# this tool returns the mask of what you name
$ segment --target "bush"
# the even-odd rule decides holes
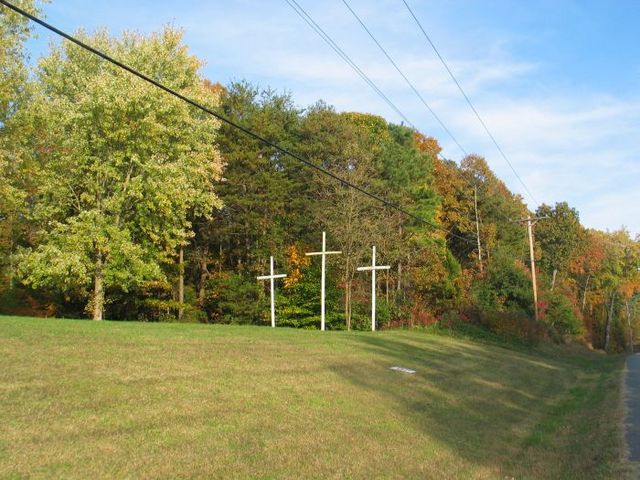
[[[545,296],[544,300],[541,304],[540,314],[542,319],[550,330],[551,336],[556,340],[562,340],[566,336],[574,336],[580,334],[582,329],[581,323],[575,312],[571,303],[565,296],[558,293],[550,292]]]
[[[504,312],[484,312],[482,316],[482,324],[486,326],[491,331],[509,340],[518,340],[527,344],[535,344],[543,338],[544,330],[541,324],[525,313],[514,311],[506,311]]]
[[[389,325],[392,319],[393,311],[393,307],[383,298],[378,298],[376,302],[376,329],[382,329]],[[369,323],[369,329],[370,327],[370,321]]]
[[[282,315],[277,317],[276,321],[278,326],[306,329],[321,329],[321,319],[320,315],[316,315],[304,316],[296,318],[291,316],[286,316]],[[333,313],[326,313],[325,322],[325,328],[328,330],[346,330],[346,323],[343,313]]]
[[[371,331],[371,319],[370,312],[356,311],[356,308],[353,308],[352,312],[351,325],[351,330],[362,331]]]
[[[421,265],[409,270],[410,276],[409,280],[412,286],[411,300],[414,305],[421,305],[420,309],[428,309],[433,314],[443,313],[454,306],[459,302],[462,293],[460,280],[461,272],[460,264],[444,245],[433,245],[422,250],[419,255],[423,258]]]
[[[216,323],[255,324],[265,322],[265,312],[269,310],[264,308],[264,300],[261,294],[261,287],[253,277],[248,277],[235,273],[223,272],[214,274],[207,283],[206,292],[202,307],[206,313],[208,321]]]
[[[320,274],[319,269],[314,266],[307,266],[299,269],[298,277],[295,282],[290,282],[288,287],[283,288],[277,298],[277,323],[282,326],[287,326],[295,328],[304,328],[309,329],[320,328]],[[326,305],[327,311],[331,311],[331,303],[329,300]]]
[[[173,298],[173,287],[167,280],[146,282],[134,289],[127,291],[117,288],[112,288],[108,290],[105,308],[105,317],[114,320],[134,320],[151,322],[166,321],[172,321],[177,319],[179,304]]]
[[[496,254],[489,265],[485,276],[473,285],[473,295],[478,306],[485,312],[517,312],[532,315],[533,301],[531,287],[531,281],[525,269],[517,264],[506,255]]]
[[[290,282],[288,287],[281,290],[277,300],[277,325],[307,329],[320,329],[321,325],[320,286],[321,274],[319,261],[308,265],[299,267],[299,273],[295,282]],[[346,323],[341,306],[338,301],[341,292],[331,280],[331,276],[328,272],[327,277],[325,296],[325,306],[326,310],[325,327],[330,330],[341,330],[346,329]]]
[[[48,295],[44,292],[38,291],[34,291],[26,287],[16,286],[17,287],[0,290],[0,315],[13,315],[43,317],[62,316],[80,317],[83,313],[84,306],[81,301],[74,301],[72,302],[70,298],[66,310],[62,308],[65,299],[59,299],[52,295]]]
[[[544,329],[541,323],[536,321],[524,312],[520,311],[484,311],[476,307],[469,309],[464,313],[463,317],[465,321],[474,325],[478,325],[495,334],[504,340],[511,341],[516,341],[527,344],[534,344],[544,337]],[[458,326],[463,322],[458,322]]]

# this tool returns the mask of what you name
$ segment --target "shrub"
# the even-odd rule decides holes
[[[523,342],[527,344],[534,344],[543,338],[544,330],[541,324],[523,312],[513,311],[505,311],[503,312],[483,312],[482,317],[482,323],[491,331],[507,339],[515,339]]]
[[[281,290],[277,300],[277,321],[279,325],[307,329],[320,329],[321,324],[320,289],[321,274],[319,262],[304,264],[297,262],[297,269],[295,280],[288,282],[287,286]],[[326,284],[325,299],[325,306],[326,310],[325,325],[326,329],[335,330],[347,329],[341,306],[338,302],[340,292],[334,283],[330,281],[331,275],[327,274],[328,280]]]
[[[460,324],[465,322],[480,326],[492,333],[505,340],[511,341],[515,340],[527,344],[534,344],[544,337],[544,329],[541,323],[536,321],[524,312],[520,311],[485,311],[477,307],[473,307],[465,311],[460,322],[456,323],[454,328],[459,328]]]
[[[229,323],[254,324],[263,322],[265,313],[264,302],[260,292],[261,287],[253,277],[249,277],[234,273],[223,272],[214,274],[207,283],[206,292],[202,307],[206,313],[208,321],[215,323]]]
[[[118,288],[109,289],[105,307],[105,317],[114,320],[133,320],[153,322],[164,321],[172,321],[177,319],[179,304],[173,299],[173,286],[167,281],[149,281],[130,291],[124,291]]]
[[[458,262],[448,249],[441,245],[433,245],[429,248],[424,249],[419,253],[423,260],[420,266],[415,266],[409,270],[409,280],[411,284],[411,301],[417,305],[422,305],[421,309],[427,309],[432,313],[438,314],[446,311],[458,303],[462,293],[460,280],[461,268]]]
[[[485,312],[504,312],[508,311],[532,314],[533,302],[531,288],[531,282],[525,269],[518,265],[511,258],[497,253],[489,265],[485,276],[473,285],[473,294],[476,304]]]
[[[352,314],[351,329],[359,331],[371,331],[371,319],[370,312],[358,311],[354,307]]]
[[[551,292],[546,295],[540,312],[542,321],[550,328],[552,337],[557,340],[561,340],[566,336],[574,336],[580,334],[582,329],[581,323],[575,312],[571,303],[565,296],[558,293]]]
[[[17,287],[0,290],[0,315],[10,315],[33,316],[39,317],[64,316],[81,317],[83,312],[83,304],[70,298],[71,297],[59,299],[54,295],[48,294],[45,292],[32,290],[26,287],[16,286]],[[68,307],[63,310],[62,306]]]

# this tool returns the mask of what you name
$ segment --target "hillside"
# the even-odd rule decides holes
[[[580,352],[569,353],[558,350],[518,350],[413,331],[392,331],[379,334],[306,331],[250,327],[70,321],[0,317],[0,478],[238,477],[243,478],[371,478],[375,477],[452,478],[604,478],[621,475],[620,377],[623,359]],[[391,370],[393,365],[417,370],[414,375]]]

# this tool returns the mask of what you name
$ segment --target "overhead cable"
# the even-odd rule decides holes
[[[346,0],[342,0],[344,4],[351,13],[389,61],[414,93],[431,114],[441,127],[453,141],[466,157],[468,154],[457,139],[420,93],[413,83],[408,78],[398,65],[365,24],[352,8]]]
[[[529,196],[536,204],[540,204],[520,176],[511,162],[484,121],[457,79],[440,53],[406,0],[402,0],[407,9],[421,31],[423,35],[456,85],[485,131],[500,154],[509,166],[512,171]]]
[[[327,169],[314,163],[243,126],[169,87],[157,81],[101,51],[87,44],[75,37],[59,29],[30,13],[5,0],[0,0],[0,4],[27,18],[78,46],[96,55],[106,61],[126,71],[144,81],[233,127],[241,131],[245,134],[306,165],[338,181],[342,184],[357,191],[366,196],[382,204],[434,229],[449,233],[448,230],[406,210],[399,206],[333,173]],[[469,241],[467,238],[450,233],[464,241]]]
[[[408,118],[380,89],[370,78],[351,58],[331,37],[305,10],[296,0],[285,0],[294,11],[322,38],[349,66],[383,99],[408,125],[417,130],[415,126]]]

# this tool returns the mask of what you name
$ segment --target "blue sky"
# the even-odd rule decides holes
[[[551,204],[566,200],[579,211],[585,226],[613,230],[625,225],[633,234],[640,233],[640,134],[640,40],[637,27],[640,16],[640,1],[537,1],[407,0],[537,201]],[[169,23],[184,29],[186,43],[206,64],[203,72],[210,80],[224,82],[242,79],[292,93],[297,103],[304,107],[321,98],[338,109],[372,112],[398,123],[401,119],[301,20],[284,0],[170,1],[130,1],[90,2],[75,0],[54,0],[43,8],[48,21],[67,31],[105,26],[114,34],[124,29],[149,32]],[[480,153],[512,190],[522,194],[532,210],[536,206],[493,146],[410,17],[401,0],[349,0],[351,6],[374,33],[468,153]],[[459,161],[463,156],[353,18],[341,0],[297,0],[423,133],[439,138],[446,156]],[[30,44],[35,58],[44,51],[51,36],[40,30],[41,37]]]

